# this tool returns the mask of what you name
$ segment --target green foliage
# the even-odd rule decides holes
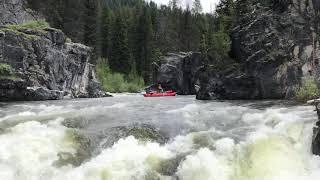
[[[96,67],[97,75],[102,85],[102,87],[105,91],[114,93],[127,92],[137,93],[138,92],[144,88],[144,83],[143,79],[136,74],[137,73],[131,72],[127,77],[124,75],[119,73],[115,73],[110,70],[107,60],[101,59],[100,58],[99,62]]]
[[[29,29],[38,30],[42,30],[46,28],[50,27],[48,23],[44,20],[38,20],[34,21],[30,21],[22,24],[6,25],[5,27],[12,30],[18,30],[16,31],[23,29]]]
[[[235,1],[233,0],[221,0],[216,9],[215,18],[214,25],[213,23],[213,28],[209,28],[209,34],[208,32],[207,42],[209,49],[210,49],[215,52],[215,62],[212,62],[214,66],[218,67],[219,68],[227,67],[234,63],[234,61],[229,57],[229,53],[231,49],[231,42],[230,33],[231,33],[236,16],[235,15]]]
[[[314,79],[312,78],[306,78],[308,79],[304,79],[300,88],[297,90],[296,95],[296,99],[301,102],[306,102],[308,100],[314,99],[319,97],[320,93],[319,89]]]
[[[12,69],[11,65],[4,63],[0,63],[0,76],[9,76],[13,74],[13,67]]]
[[[107,58],[110,53],[111,43],[111,29],[113,22],[112,23],[113,15],[111,11],[110,13],[110,10],[106,8],[105,8],[102,13],[101,18],[102,18],[101,20],[102,26],[101,24],[101,29],[100,31],[102,36],[101,41],[101,53],[102,57]]]
[[[9,31],[13,32],[18,35],[21,35],[28,39],[33,40],[38,38],[38,36],[26,33],[22,30],[29,30],[29,29],[38,31],[43,32],[44,32],[44,29],[49,28],[50,28],[49,24],[44,20],[37,20],[35,21],[30,21],[20,24],[15,24],[7,25],[3,27],[0,27],[1,30],[4,31]]]
[[[152,24],[151,16],[148,8],[144,8],[141,15],[139,16],[138,23],[136,29],[135,46],[136,44],[135,53],[135,63],[137,67],[136,72],[144,78],[145,82],[149,82],[150,73],[151,69],[151,64],[153,60],[155,53],[154,38],[154,34]]]
[[[131,54],[128,42],[127,25],[122,14],[119,14],[116,19],[114,26],[114,29],[112,35],[112,44],[110,58],[109,64],[110,62],[110,68],[114,71],[119,73],[128,74],[131,70]]]
[[[218,52],[223,56],[228,56],[228,52],[230,51],[230,47],[231,41],[229,36],[230,35],[222,31],[220,31],[212,34],[210,35],[212,36],[210,40],[212,40],[212,45],[211,47]]]
[[[72,43],[72,40],[70,38],[66,38],[65,42],[68,43]]]

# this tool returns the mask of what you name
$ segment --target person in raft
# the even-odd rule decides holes
[[[164,91],[161,85],[162,84],[158,84],[157,89],[158,94],[159,93],[163,93]]]

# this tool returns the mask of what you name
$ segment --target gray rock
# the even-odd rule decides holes
[[[191,53],[193,52],[185,53],[170,53],[163,57],[158,61],[153,64],[153,79],[154,83],[158,84],[160,83],[165,90],[175,90],[179,94],[184,95],[188,95],[195,94],[195,86],[197,79],[197,73],[200,68],[203,64],[203,59],[201,53]]]
[[[231,55],[236,58],[238,64],[238,68],[231,67],[224,71],[218,71],[213,68],[202,69],[200,77],[200,89],[197,95],[197,99],[275,99],[290,98],[295,95],[296,88],[300,85],[302,77],[308,74],[308,68],[303,69],[308,63],[312,56],[312,47],[313,41],[312,34],[315,28],[313,26],[316,19],[314,15],[315,9],[313,9],[312,2],[308,0],[299,1],[293,0],[293,4],[286,1],[278,0],[266,1],[262,3],[252,0],[251,10],[246,14],[238,18],[237,25],[232,32],[232,50]]]
[[[39,19],[39,15],[38,15],[30,9],[27,8],[25,0],[1,0],[0,3],[0,25],[11,24],[18,24],[37,19],[38,17]]]
[[[74,98],[101,97],[106,96],[105,92],[101,91],[100,85],[95,76],[94,66],[90,63],[92,56],[92,49],[81,44],[71,43],[65,43],[66,37],[62,31],[51,28],[45,28],[40,30],[24,29],[14,30],[7,28],[0,29],[4,35],[0,40],[0,45],[4,48],[0,51],[1,63],[10,64],[14,70],[14,74],[10,77],[1,77],[0,92],[0,100],[51,100],[62,99],[64,96],[69,95]]]
[[[316,109],[318,117],[318,123],[317,121],[316,125],[313,130],[312,148],[313,155],[314,154],[320,156],[320,104],[318,103],[316,103]]]
[[[150,142],[156,142],[160,144],[164,144],[168,142],[169,138],[165,133],[151,125],[145,124],[133,124],[135,125],[122,126],[114,127],[105,129],[105,130],[99,132],[95,132],[90,138],[94,142],[96,147],[95,146],[94,154],[98,154],[104,149],[111,147],[117,142],[121,139],[131,136],[132,136],[141,141]]]

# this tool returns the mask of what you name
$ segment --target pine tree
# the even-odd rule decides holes
[[[200,41],[199,50],[201,53],[206,53],[208,49],[207,42],[206,38],[207,40],[206,34],[202,34]]]
[[[151,71],[151,64],[153,60],[154,47],[153,38],[153,31],[151,17],[147,9],[145,14],[146,18],[146,22],[145,26],[146,30],[145,39],[145,46],[144,50],[145,50],[143,65],[143,70],[142,75],[145,81],[145,82],[149,82],[151,77],[150,75]]]
[[[178,0],[170,0],[168,4],[169,7],[174,10],[174,9],[178,9],[179,5],[180,5],[180,1]]]
[[[235,17],[235,4],[234,0],[221,0],[220,4],[218,5],[216,10],[217,22],[218,22],[217,27],[219,28],[218,31],[223,31],[227,33],[230,33]]]
[[[97,24],[98,14],[97,5],[95,1],[93,0],[85,0],[84,3],[84,15],[83,13],[84,21],[84,43],[89,46],[95,46],[95,45],[97,38]]]
[[[123,18],[121,13],[120,13],[118,14],[117,15],[116,20],[113,27],[112,44],[110,59],[109,61],[111,70],[121,73],[125,74],[129,74],[131,70],[132,63],[131,59],[131,55],[128,42],[127,29],[127,27],[124,18]]]
[[[171,51],[179,51],[180,47],[180,42],[179,44],[180,38],[180,22],[182,15],[183,10],[180,8],[175,7],[177,8],[172,8],[172,10],[168,13],[167,26],[167,34],[168,38],[167,45],[168,46],[171,48]]]
[[[154,36],[150,12],[147,8],[144,8],[143,12],[140,16],[137,28],[137,38],[135,56],[135,60],[141,62],[136,62],[137,68],[137,72],[142,76],[147,83],[150,79],[150,70],[154,52],[154,42],[153,44]]]
[[[102,56],[105,58],[107,58],[109,54],[110,50],[110,37],[111,33],[112,19],[111,11],[107,8],[103,10],[102,18],[101,22],[102,22],[101,28],[102,48]]]
[[[203,9],[202,10],[202,6],[200,0],[194,0],[193,5],[193,6],[192,10],[193,14],[201,14]]]
[[[184,51],[189,51],[193,48],[191,48],[192,44],[191,45],[192,41],[192,15],[189,6],[187,6],[186,10],[183,14],[183,19],[181,25],[182,25],[181,30],[181,49]]]

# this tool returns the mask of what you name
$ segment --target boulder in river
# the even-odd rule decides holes
[[[113,146],[114,144],[115,143],[119,141],[119,139],[125,138],[129,136],[132,136],[141,141],[151,141],[156,142],[161,144],[165,144],[169,140],[169,136],[168,138],[165,133],[154,127],[150,125],[146,124],[136,124],[134,125],[113,127],[102,132],[97,139],[99,139],[99,141],[103,141],[97,149],[97,151],[98,151],[105,148]]]

